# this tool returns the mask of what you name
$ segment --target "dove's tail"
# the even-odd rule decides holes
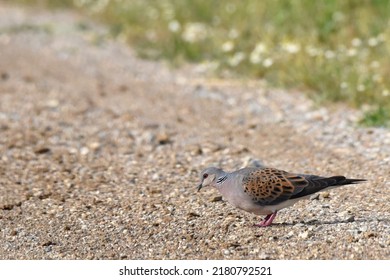
[[[320,191],[327,190],[341,186],[362,183],[368,180],[362,179],[352,179],[341,176],[323,177],[312,175],[306,175],[305,178],[309,184],[299,192],[289,198],[291,199],[305,197],[313,194]]]
[[[312,187],[315,189],[321,190],[322,189],[340,186],[360,183],[366,181],[365,179],[353,179],[347,178],[343,176],[321,177],[312,175],[310,175],[306,177],[306,178],[309,183],[308,187]]]
[[[366,182],[368,180],[364,179],[352,179],[346,178],[343,176],[335,176],[333,177],[328,178],[331,179],[336,179],[336,183],[333,185],[336,186],[346,185],[353,184],[357,184],[362,182]]]

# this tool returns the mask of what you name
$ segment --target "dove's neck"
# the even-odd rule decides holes
[[[218,176],[215,181],[215,184],[217,188],[221,186],[228,180],[229,174],[229,173],[222,171]]]
[[[223,196],[228,193],[231,186],[230,186],[233,182],[233,178],[231,173],[224,172],[220,174],[216,180],[215,186],[220,192]]]
[[[246,211],[252,212],[257,206],[243,189],[242,186],[242,174],[235,172],[233,173],[226,173],[226,178],[220,184],[216,184],[216,187],[226,201],[237,207]]]

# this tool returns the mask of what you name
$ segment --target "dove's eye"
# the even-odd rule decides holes
[[[203,175],[203,179],[206,179],[208,176],[208,174],[206,173],[204,174]]]

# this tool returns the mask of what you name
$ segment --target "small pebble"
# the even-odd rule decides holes
[[[214,196],[211,200],[211,202],[218,202],[223,200],[222,196]]]
[[[50,99],[52,100],[48,100],[46,103],[46,106],[50,108],[55,108],[59,106],[59,101],[56,99]]]
[[[330,193],[326,191],[320,193],[320,197],[325,199],[330,197]]]
[[[88,154],[89,153],[89,149],[86,147],[82,147],[80,150],[80,154],[84,156]]]
[[[304,231],[306,232],[299,233],[299,235],[298,236],[303,239],[307,239],[309,236],[309,231]]]
[[[98,142],[93,142],[89,144],[88,147],[93,150],[95,150],[99,148],[100,147],[100,143]]]
[[[170,143],[171,143],[171,139],[167,133],[165,132],[161,132],[157,134],[156,139],[158,143],[158,144],[163,145]]]

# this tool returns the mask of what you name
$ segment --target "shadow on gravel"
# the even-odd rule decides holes
[[[313,220],[300,222],[288,223],[276,223],[271,226],[275,226],[277,227],[286,226],[294,226],[298,224],[307,225],[324,225],[329,224],[327,225],[338,224],[358,223],[373,222],[382,222],[389,223],[390,219],[369,219],[371,218],[365,219],[352,219],[348,218],[350,219],[341,220],[325,221]]]

